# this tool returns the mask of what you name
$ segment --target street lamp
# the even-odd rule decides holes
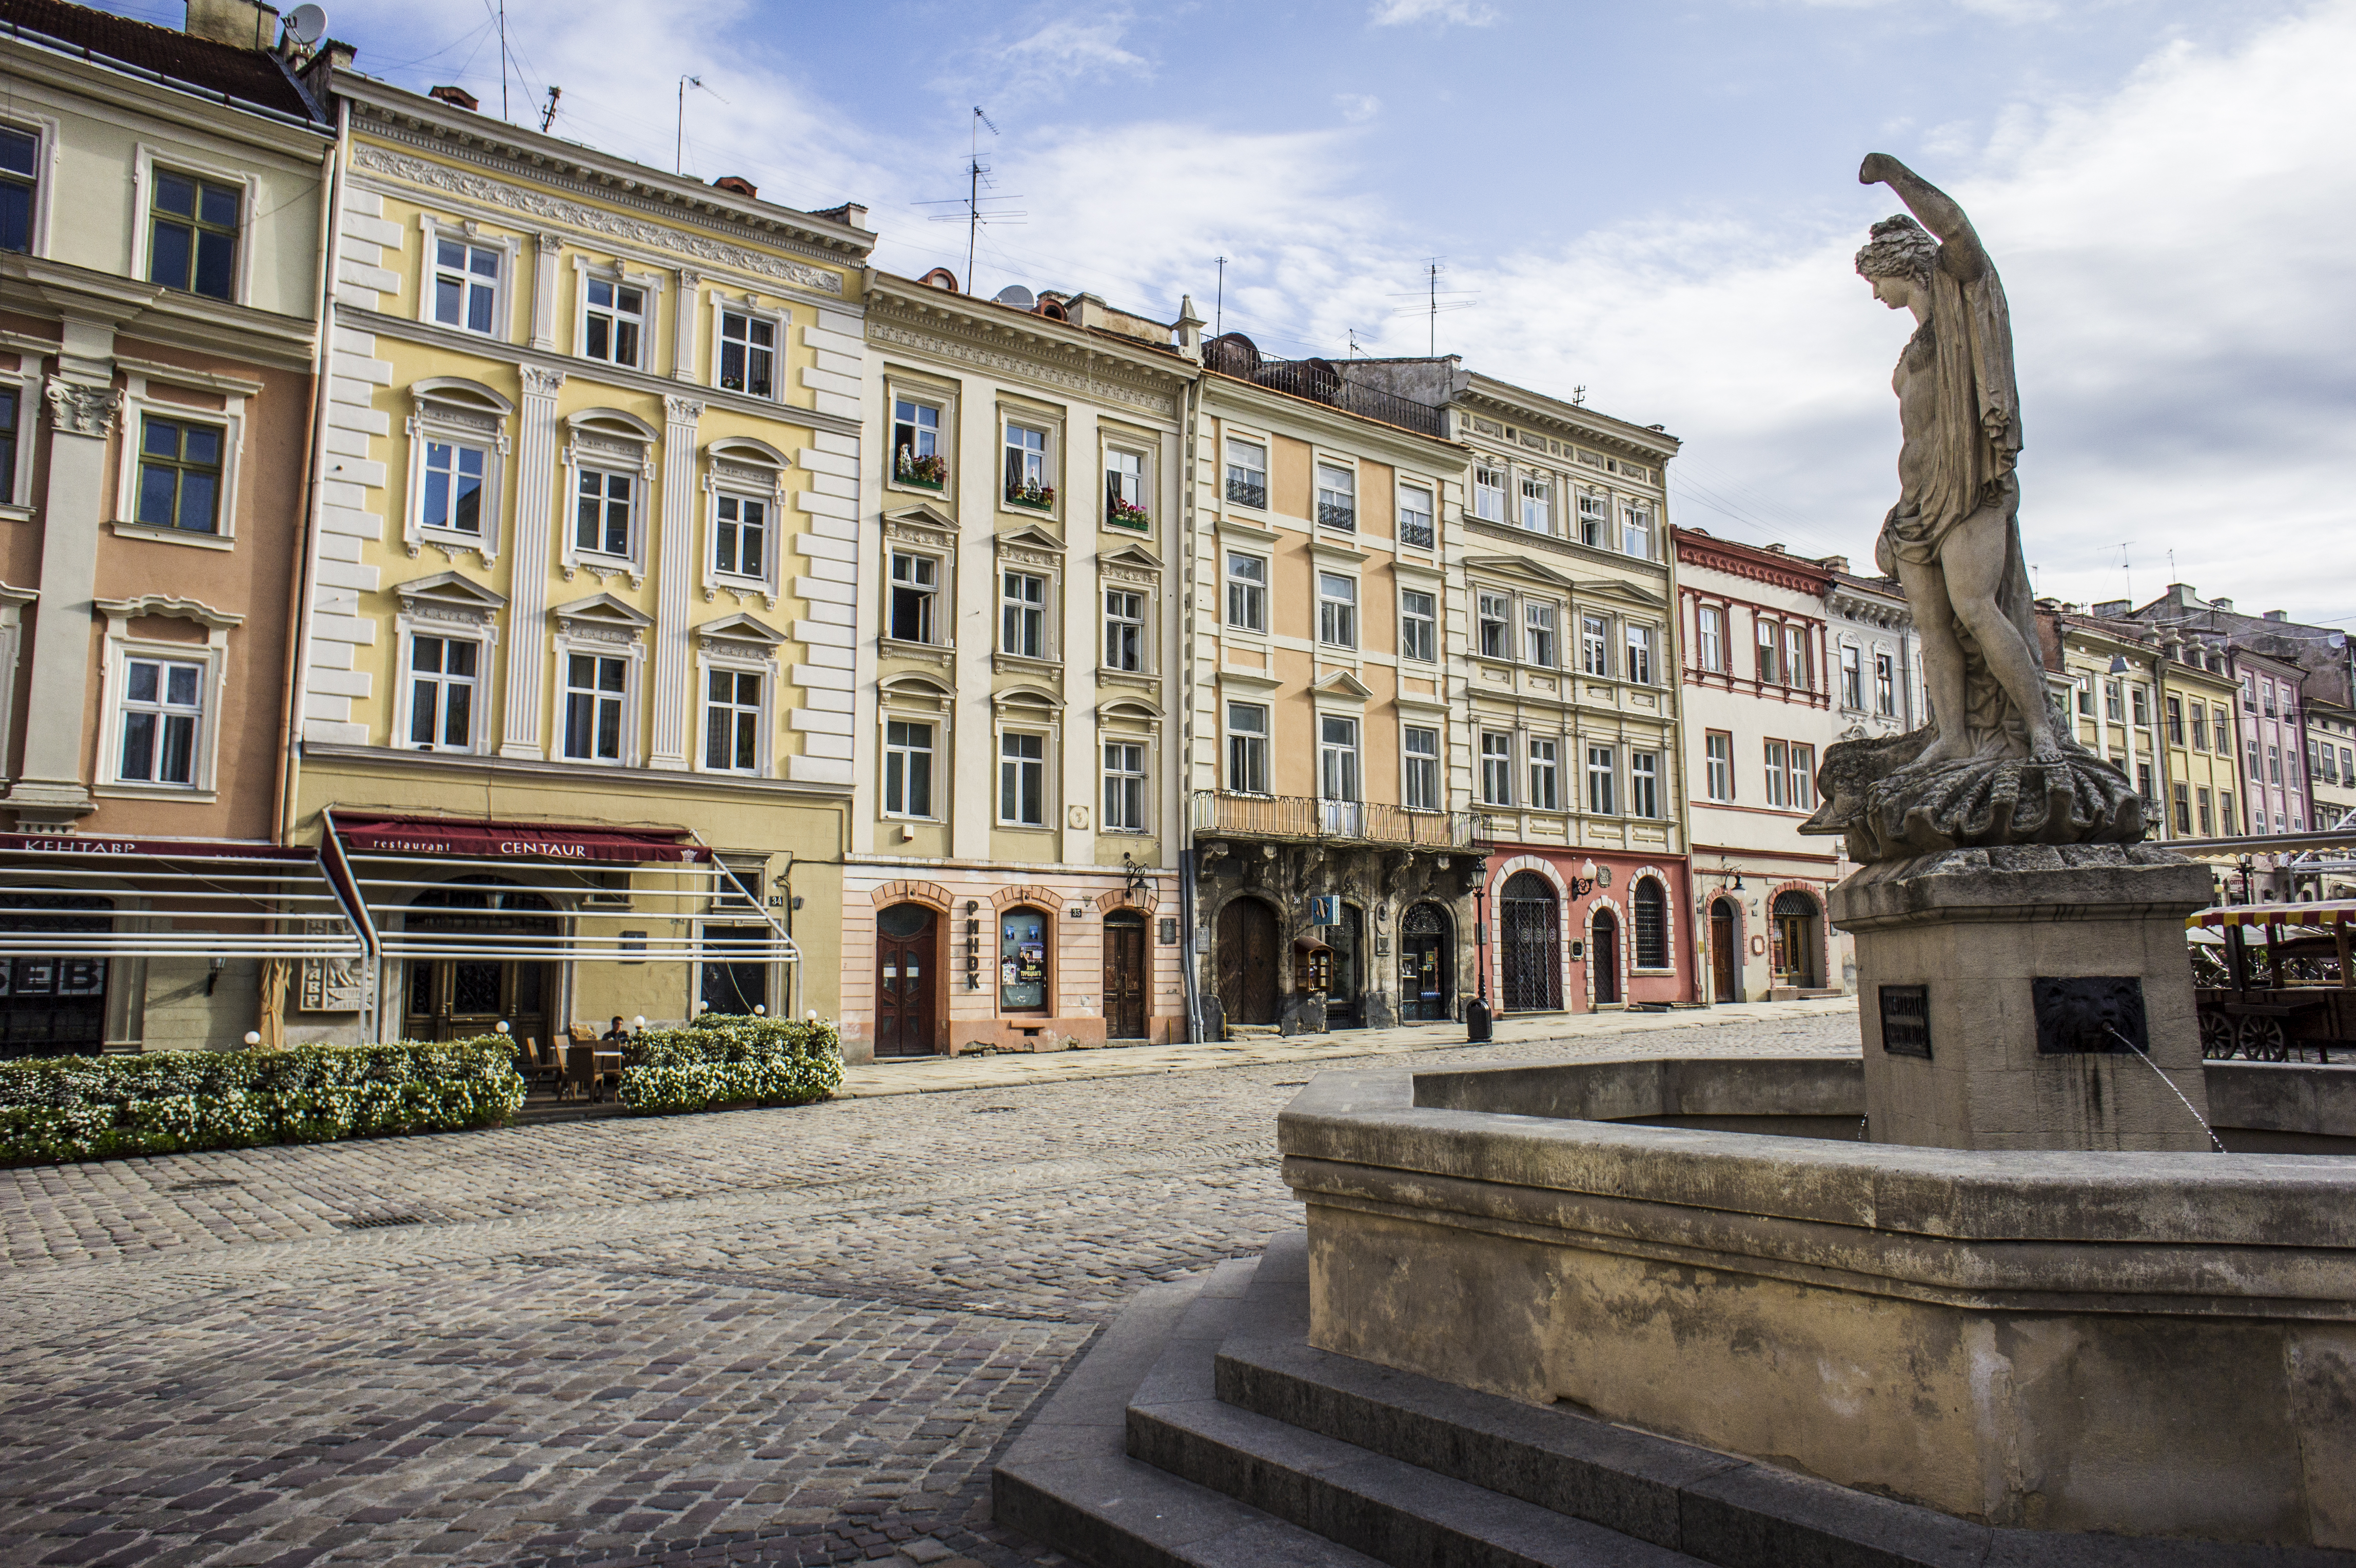
[[[1583,897],[1591,892],[1596,885],[1597,875],[1597,866],[1590,857],[1583,863],[1580,875],[1569,878],[1570,896],[1575,899]]]
[[[2247,904],[2254,902],[2251,891],[2251,880],[2255,868],[2252,857],[2244,854],[2239,859],[2236,869],[2241,876],[2243,884],[2243,903]]]

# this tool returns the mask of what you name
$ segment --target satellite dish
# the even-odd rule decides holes
[[[316,4],[303,4],[286,15],[284,24],[286,32],[299,43],[307,47],[317,43],[325,35],[328,19],[324,10]]]
[[[1009,285],[998,293],[994,297],[995,302],[1019,309],[1029,310],[1034,306],[1034,296],[1026,287],[1018,284]]]

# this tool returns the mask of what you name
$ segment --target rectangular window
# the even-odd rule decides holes
[[[237,187],[157,168],[154,169],[149,232],[149,282],[172,289],[229,301],[233,295],[242,192]],[[487,308],[486,325],[473,330],[488,331]]]
[[[758,773],[762,680],[758,672],[716,670],[709,671],[706,711],[706,769],[747,774]]]
[[[1779,653],[1781,628],[1777,623],[1762,618],[1756,621],[1757,658],[1757,680],[1763,684],[1780,683]]]
[[[1532,809],[1549,811],[1560,810],[1558,781],[1558,742],[1549,738],[1533,738],[1527,743],[1529,789],[1526,803]]]
[[[2170,745],[2180,747],[2186,744],[2183,709],[2181,702],[2178,697],[2171,695],[2164,698],[2165,719],[2168,739]]]
[[[1890,654],[1878,652],[1875,657],[1875,711],[1884,716],[1895,715],[1897,709],[1895,699],[1894,661]]]
[[[2350,748],[2342,747],[2339,752],[2340,763],[2342,780],[2356,786],[2356,753],[2352,753]]]
[[[1335,800],[1359,800],[1358,720],[1333,715],[1320,715],[1320,779],[1322,798]]]
[[[2257,705],[2254,676],[2244,676],[2242,680],[2242,704],[2244,712],[2254,714],[2257,713]]]
[[[2148,805],[2157,805],[2153,786],[2153,771],[2150,764],[2139,762],[2136,766],[2137,795]]]
[[[1430,549],[1436,542],[1432,493],[1427,489],[1408,486],[1399,491],[1398,532],[1400,544]]]
[[[2205,787],[2195,790],[2198,817],[2198,832],[2203,837],[2214,836],[2215,832],[2214,808],[2211,790]]]
[[[2221,755],[2231,756],[2233,749],[2230,708],[2221,705],[2215,711],[2215,719],[2213,730],[2216,751]]]
[[[624,658],[575,654],[568,656],[565,699],[564,756],[569,759],[616,762],[621,760],[624,706],[627,686],[627,660]]]
[[[433,317],[437,323],[472,333],[497,336],[496,306],[503,252],[498,248],[470,244],[462,240],[437,239],[433,283]]]
[[[1625,668],[1625,678],[1634,683],[1652,684],[1655,677],[1654,652],[1654,632],[1651,628],[1633,625],[1624,627],[1627,661]]]
[[[1230,552],[1226,557],[1226,623],[1229,628],[1260,633],[1267,631],[1267,585],[1268,564],[1264,558]]]
[[[1416,590],[1402,590],[1400,599],[1401,657],[1428,662],[1436,660],[1436,598],[1432,594]]]
[[[2207,707],[2204,703],[2195,703],[2190,705],[2190,745],[2193,749],[2206,751],[2208,747]]]
[[[2262,757],[2258,743],[2254,740],[2245,743],[2246,766],[2250,779],[2254,781],[2263,781],[2264,777]]]
[[[1511,659],[1511,600],[1506,595],[1482,593],[1478,595],[1478,650],[1482,657],[1501,660]]]
[[[1728,732],[1707,732],[1705,736],[1705,787],[1709,799],[1719,801],[1732,801],[1735,798],[1735,779],[1731,758],[1732,736]]]
[[[947,476],[946,456],[941,442],[942,410],[937,406],[905,398],[894,399],[893,459],[894,482],[937,490],[944,489]]]
[[[1044,625],[1045,577],[1033,574],[1009,572],[1002,574],[1001,651],[1032,659],[1045,659]]]
[[[1134,672],[1141,671],[1146,598],[1141,593],[1124,590],[1107,590],[1105,596],[1105,665],[1109,670]]]
[[[1227,445],[1226,499],[1232,503],[1254,509],[1265,509],[1267,502],[1267,455],[1265,446],[1258,443],[1231,439]]]
[[[481,536],[483,490],[488,466],[488,450],[457,442],[427,441],[419,523],[422,527]]]
[[[2267,781],[2279,786],[2285,782],[2281,762],[2280,749],[2278,746],[2268,746],[2266,749],[2267,757]]]
[[[2074,678],[2076,696],[2076,711],[2080,715],[2091,717],[2094,713],[2091,676],[2081,675]]]
[[[0,505],[16,502],[16,489],[22,407],[20,389],[13,385],[0,386]],[[5,192],[5,185],[0,185],[0,192]]]
[[[753,498],[722,495],[716,498],[713,537],[714,570],[720,574],[763,581],[766,579],[767,502]]]
[[[2233,792],[2221,790],[2219,794],[2220,818],[2224,836],[2234,836],[2240,832],[2240,819],[2237,813],[2235,800]]]
[[[1655,818],[1659,817],[1658,757],[1656,753],[1633,750],[1630,757],[1630,788],[1629,814],[1642,818]]]
[[[626,558],[631,554],[631,512],[634,498],[635,476],[584,467],[579,474],[577,493],[575,546],[578,552]]]
[[[1025,826],[1043,826],[1045,821],[1045,736],[1037,734],[1010,733],[1001,736],[999,816],[1002,822]]]
[[[0,127],[0,252],[29,252],[34,213],[37,206],[38,137],[13,128]]]
[[[474,640],[417,635],[412,639],[410,745],[419,750],[471,750],[474,739],[472,718],[481,646]]]
[[[1841,648],[1841,703],[1846,709],[1861,710],[1864,706],[1862,657],[1860,649],[1846,645]]]
[[[1474,465],[1473,510],[1475,518],[1481,521],[1503,523],[1505,514],[1506,472],[1503,469],[1482,462]]]
[[[930,645],[936,641],[936,607],[937,596],[939,563],[932,557],[894,550],[890,562],[891,577],[888,635],[892,639]]]
[[[723,311],[720,339],[718,380],[721,388],[764,399],[776,396],[775,382],[776,325],[774,321],[738,312]]]
[[[139,462],[138,523],[207,534],[219,532],[219,511],[225,434],[222,428],[159,416],[143,415]]]
[[[1793,743],[1790,747],[1790,766],[1788,800],[1794,810],[1813,811],[1815,807],[1814,768],[1814,747],[1810,745]]]
[[[2341,779],[2337,766],[2334,749],[2329,744],[2319,744],[2310,741],[2310,776],[2319,772],[2326,783],[2338,784]]]
[[[1789,757],[1788,744],[1780,740],[1769,740],[1764,743],[1764,768],[1765,800],[1769,807],[1780,809],[1788,806]]]
[[[1106,520],[1107,525],[1136,530],[1147,529],[1151,517],[1145,503],[1145,460],[1141,453],[1110,448],[1106,455]]]
[[[1721,672],[1725,670],[1724,610],[1713,606],[1702,606],[1697,612],[1697,643],[1700,666],[1705,671]]]
[[[1484,804],[1509,806],[1512,802],[1511,781],[1511,736],[1501,733],[1483,733],[1480,741],[1482,769],[1482,795]]]
[[[1588,807],[1591,814],[1616,815],[1615,779],[1615,753],[1613,747],[1590,746],[1587,750]]]
[[[1525,650],[1526,663],[1545,668],[1554,668],[1557,663],[1556,641],[1557,621],[1557,607],[1549,604],[1525,603]]]
[[[1527,531],[1544,533],[1551,532],[1551,483],[1546,476],[1534,472],[1523,474],[1520,482],[1520,526]]]
[[[2190,834],[2192,830],[2190,790],[2189,785],[2179,782],[2172,785],[2172,800],[2176,830],[2180,834]]]
[[[2265,717],[2272,718],[2276,716],[2276,692],[2275,682],[2269,680],[2260,682]]]
[[[1227,704],[1227,789],[1234,792],[1262,794],[1269,792],[1269,709],[1263,704],[1231,703]]]
[[[1622,508],[1622,551],[1626,555],[1647,560],[1654,558],[1654,539],[1649,509],[1641,505],[1628,504]]]
[[[931,818],[930,792],[934,763],[934,729],[930,724],[893,720],[886,723],[883,810],[887,816]]]
[[[1355,611],[1357,585],[1355,580],[1346,575],[1320,572],[1318,576],[1319,617],[1319,641],[1327,645],[1346,648],[1356,648]]]
[[[1579,497],[1580,535],[1581,542],[1596,548],[1607,548],[1609,532],[1609,499],[1602,494],[1584,493]]]
[[[1104,790],[1103,826],[1107,832],[1145,832],[1146,829],[1146,747],[1142,743],[1116,742],[1104,745]]]
[[[1048,434],[1045,430],[1010,422],[1004,428],[1004,497],[1008,503],[1043,510],[1053,508],[1055,498],[1048,452]]]
[[[1435,728],[1409,725],[1402,729],[1404,804],[1408,810],[1434,811],[1440,810],[1439,733]]]
[[[1315,469],[1316,500],[1316,521],[1320,525],[1341,530],[1355,531],[1355,470],[1321,463]]]
[[[2150,722],[2147,691],[2139,684],[2130,688],[2131,705],[2135,725],[2139,728],[2148,728]]]
[[[1612,674],[1610,657],[1609,623],[1605,617],[1585,614],[1581,618],[1581,670],[1590,676],[1608,677]]]
[[[1785,628],[1785,659],[1783,671],[1786,684],[1798,689],[1812,690],[1814,660],[1809,650],[1809,634],[1805,627],[1790,626]]]
[[[201,694],[203,666],[195,662],[134,658],[126,662],[119,778],[125,782],[193,786],[198,730],[202,715]]]
[[[639,368],[644,323],[644,291],[637,287],[595,278],[588,279],[583,350],[584,357],[629,368]]]

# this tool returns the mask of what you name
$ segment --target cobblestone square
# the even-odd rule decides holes
[[[367,1561],[583,1565],[635,1560],[1021,1562],[1036,1552],[987,1520],[988,1458],[1134,1290],[1253,1251],[1299,1216],[1276,1171],[1274,1117],[1299,1082],[1344,1058],[867,1095],[817,1107],[650,1121],[603,1120],[371,1143],[246,1150],[0,1173],[8,1359],[0,1375],[0,1560],[10,1563],[280,1564]],[[1855,1050],[1854,1013],[1804,1005],[1699,1025],[1417,1052],[1416,1062]],[[1115,1052],[1072,1068],[1112,1071]]]

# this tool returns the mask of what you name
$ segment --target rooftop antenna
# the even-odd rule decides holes
[[[2136,542],[2122,542],[2122,569],[2125,575],[2126,596],[2131,608],[2133,596],[2131,569],[2128,553],[2129,546]]]
[[[562,94],[562,88],[552,84],[547,91],[547,99],[541,118],[540,129],[545,134],[558,113],[558,103]]]
[[[980,210],[982,200],[1004,200],[1017,198],[981,198],[980,188],[992,168],[979,161],[979,132],[987,127],[995,137],[1001,133],[981,106],[975,105],[969,121],[969,193],[968,198],[916,203],[919,205],[963,205],[966,212],[931,215],[930,221],[966,220],[969,226],[969,253],[965,279],[966,291],[972,294],[979,228],[992,222],[1011,222],[1023,220],[1028,214],[1018,210],[987,214]]]
[[[1348,336],[1348,352],[1350,357],[1355,359],[1362,356],[1363,352],[1355,328],[1346,328]]]
[[[1586,400],[1588,389],[1583,383],[1574,386],[1571,396],[1571,401],[1575,406],[1582,405]]]
[[[683,134],[685,92],[691,88],[708,92],[724,103],[729,101],[704,84],[700,75],[683,74],[679,78],[677,117],[675,137],[675,174],[683,173]]]
[[[502,72],[501,93],[501,116],[504,121],[509,119],[509,61],[505,12],[505,0],[499,0],[498,10],[499,46]]]
[[[1437,286],[1438,278],[1443,270],[1444,257],[1431,257],[1424,266],[1428,288],[1416,294],[1398,294],[1392,297],[1415,298],[1419,294],[1426,301],[1423,310],[1403,310],[1394,313],[1400,316],[1426,314],[1429,321],[1428,356],[1436,357],[1436,334],[1437,316],[1442,312],[1471,308],[1478,296],[1467,291],[1440,291]]]
[[[1216,258],[1217,269],[1217,291],[1215,296],[1215,337],[1223,335],[1223,311],[1224,271],[1228,260],[1222,254]]]

